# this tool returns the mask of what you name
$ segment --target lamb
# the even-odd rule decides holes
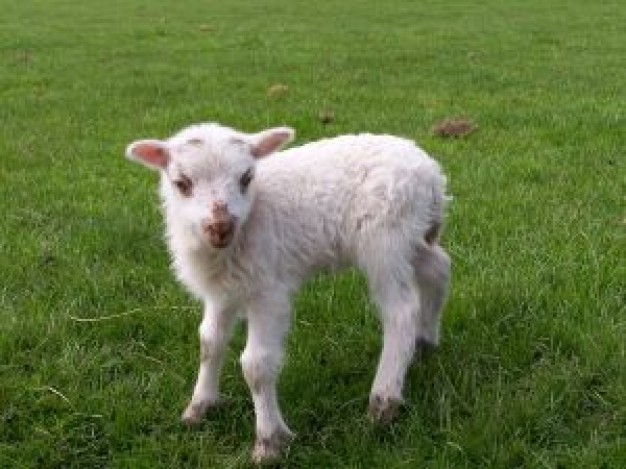
[[[257,464],[275,461],[293,436],[280,412],[275,385],[284,359],[284,341],[290,325],[290,299],[307,276],[320,269],[336,269],[354,265],[366,275],[371,296],[379,310],[383,329],[383,346],[369,401],[368,413],[372,421],[385,424],[393,420],[400,410],[405,373],[413,358],[421,349],[438,345],[440,317],[446,299],[452,261],[439,244],[445,201],[445,178],[438,164],[410,140],[387,135],[347,135],[282,150],[294,137],[294,130],[281,126],[250,135],[215,123],[193,125],[165,140],[140,140],[128,145],[126,156],[160,172],[160,191],[166,223],[166,234],[176,276],[204,305],[204,316],[199,328],[201,356],[197,382],[182,419],[186,424],[196,424],[219,402],[219,374],[227,343],[238,316],[247,319],[247,343],[241,357],[242,372],[252,394],[256,419],[256,440],[251,456]]]

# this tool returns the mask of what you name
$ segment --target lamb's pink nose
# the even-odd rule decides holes
[[[204,231],[208,236],[210,243],[215,247],[222,248],[227,246],[232,239],[235,227],[234,219],[232,217],[228,220],[214,221],[207,223],[203,223],[202,227]]]
[[[225,247],[229,244],[233,237],[235,229],[235,217],[228,213],[227,206],[224,202],[218,202],[213,203],[213,215],[211,220],[202,223],[202,229],[208,236],[210,242],[214,247],[221,248]]]
[[[228,212],[228,208],[227,204],[223,201],[219,200],[213,203],[213,207],[212,207],[214,214],[218,213],[222,213],[227,214]]]

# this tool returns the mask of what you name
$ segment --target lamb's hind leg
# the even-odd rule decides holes
[[[383,329],[383,346],[378,367],[371,392],[368,412],[371,419],[378,423],[387,424],[395,419],[403,402],[402,392],[406,373],[414,354],[418,328],[418,322],[420,303],[419,292],[416,287],[411,266],[402,267],[396,264],[383,271],[378,270],[374,275],[370,275],[370,286],[374,298],[379,306]]]
[[[451,270],[451,262],[447,253],[438,244],[420,246],[417,250],[413,262],[414,270],[420,293],[420,309],[418,331],[416,339],[416,350],[418,354],[437,347],[439,343],[439,329],[443,307],[447,296]]]

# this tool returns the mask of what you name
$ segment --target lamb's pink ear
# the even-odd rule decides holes
[[[165,142],[157,140],[140,140],[130,144],[126,150],[126,156],[130,159],[141,163],[153,169],[164,169],[167,167],[170,157],[169,150]]]
[[[261,158],[274,152],[282,148],[293,140],[295,136],[295,132],[293,129],[286,127],[278,127],[260,132],[252,136],[252,155],[257,158]]]

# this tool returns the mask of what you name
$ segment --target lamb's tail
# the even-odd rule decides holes
[[[435,244],[438,240],[442,231],[446,208],[452,200],[452,196],[446,194],[446,177],[440,173],[438,178],[434,178],[432,186],[432,196],[430,208],[430,217],[431,223],[424,235],[424,240],[430,245]]]

